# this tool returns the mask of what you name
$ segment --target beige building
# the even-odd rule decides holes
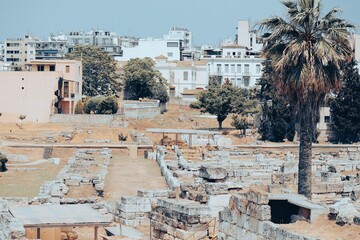
[[[8,69],[15,70],[24,70],[27,63],[35,59],[35,48],[34,41],[37,39],[33,36],[29,35],[25,35],[24,38],[18,38],[6,39],[4,49],[4,59],[5,65]]]
[[[50,115],[54,113],[73,114],[75,107],[77,101],[81,99],[82,81],[82,65],[80,61],[68,60],[59,60],[53,61],[41,60],[37,60],[26,63],[26,70],[22,71],[6,71],[0,72],[0,122],[18,122],[20,115],[26,115],[25,121],[32,122],[48,122]]]

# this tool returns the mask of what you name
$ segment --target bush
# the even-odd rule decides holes
[[[87,100],[85,104],[85,113],[89,114],[92,112],[96,114],[114,114],[116,113],[118,109],[118,105],[116,97],[112,96],[106,96],[108,97],[102,96],[97,96]]]
[[[84,114],[85,112],[85,107],[83,102],[81,101],[83,100],[79,100],[76,105],[75,108],[75,114]]]
[[[231,126],[235,127],[236,129],[241,131],[242,129],[243,133],[241,134],[246,135],[246,130],[250,125],[250,123],[245,119],[247,118],[241,117],[241,118],[237,115],[233,115],[232,119],[233,121],[231,122]]]
[[[124,133],[119,133],[118,136],[119,141],[126,141],[128,136],[123,134]]]
[[[1,153],[0,154],[0,172],[4,172],[7,171],[6,162],[7,164],[8,160],[6,156]]]

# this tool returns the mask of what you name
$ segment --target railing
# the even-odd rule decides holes
[[[207,234],[206,236],[213,238],[215,238],[217,233],[216,232],[216,227],[218,223],[218,219],[216,217],[212,219],[207,223],[199,227],[199,229],[192,234],[187,238],[184,240],[197,240],[200,238],[195,238],[196,234],[197,234],[205,230],[207,230]],[[209,226],[211,225],[212,222],[213,224],[213,226]]]

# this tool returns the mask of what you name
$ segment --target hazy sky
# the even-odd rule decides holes
[[[171,26],[185,27],[192,31],[195,44],[218,44],[221,39],[235,38],[237,19],[248,19],[253,23],[270,16],[275,15],[283,16],[284,9],[279,0],[125,0],[63,0],[59,1],[45,0],[1,0],[0,8],[1,10],[0,43],[6,38],[15,37],[21,37],[26,34],[32,33],[41,38],[46,39],[52,33],[88,30],[96,28],[117,32],[118,34],[139,37],[160,37],[167,33]],[[343,9],[342,16],[356,25],[360,26],[360,0],[322,0],[325,11],[335,6]]]

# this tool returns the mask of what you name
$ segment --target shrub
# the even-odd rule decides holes
[[[75,108],[75,114],[84,114],[85,112],[85,107],[83,102],[81,101],[83,100],[79,100],[76,105]]]
[[[247,118],[241,117],[241,118],[237,115],[233,115],[231,125],[236,128],[236,129],[242,131],[240,130],[244,131],[241,133],[244,135],[246,135],[246,130],[250,125],[250,123],[245,119]]]
[[[7,164],[8,160],[6,156],[1,153],[0,154],[0,172],[4,172],[7,171],[6,162]]]
[[[87,100],[85,104],[85,113],[89,114],[90,113],[92,112],[96,114],[114,114],[116,113],[118,109],[118,105],[116,97],[112,96],[97,96]]]
[[[119,133],[118,136],[119,141],[126,141],[128,136],[126,134],[126,137],[123,133]]]

